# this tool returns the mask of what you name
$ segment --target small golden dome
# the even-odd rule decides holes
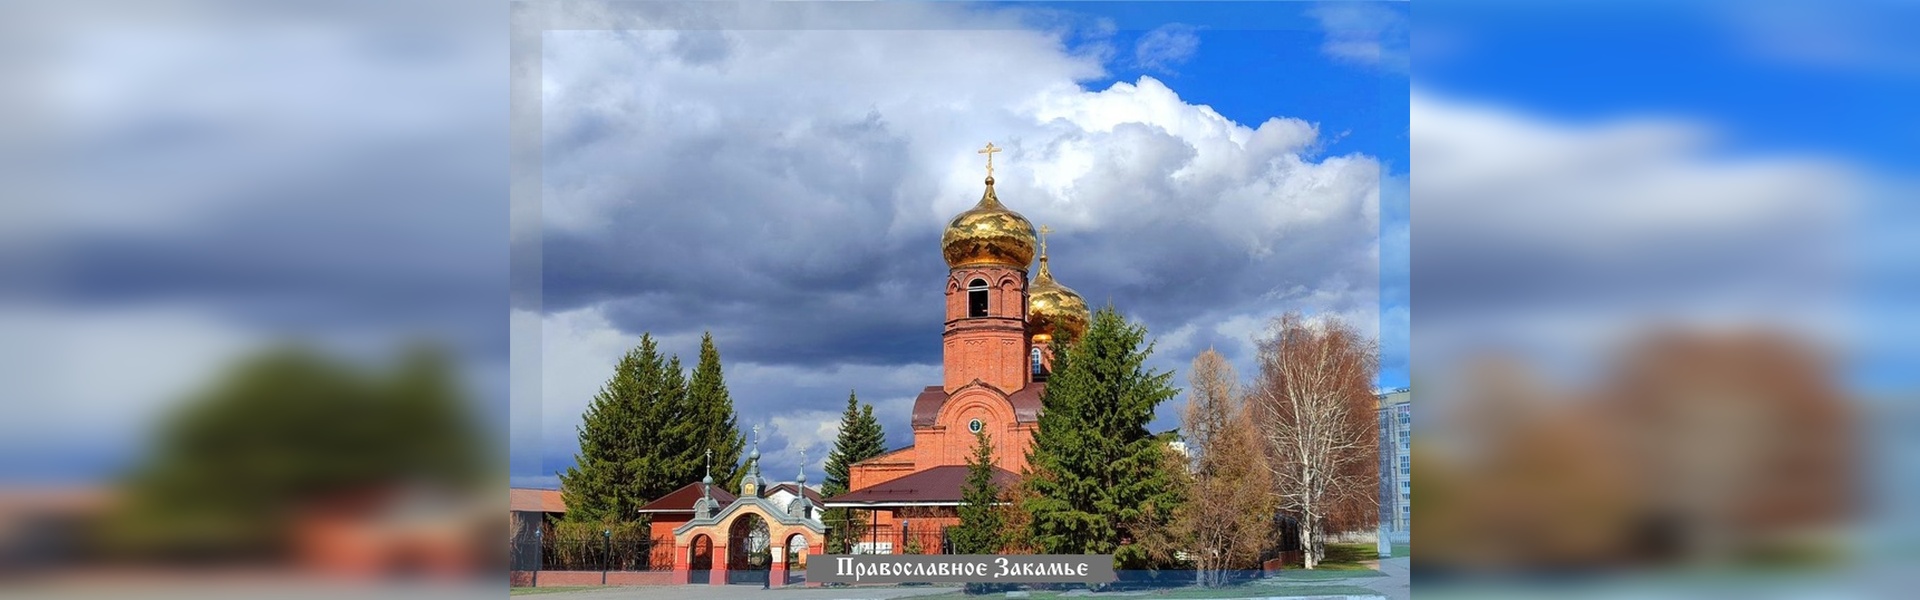
[[[951,268],[967,266],[1001,266],[1025,269],[1035,256],[1036,238],[1033,226],[1026,218],[999,203],[993,187],[993,177],[986,178],[986,188],[982,198],[976,206],[958,215],[949,223],[942,237],[943,256]]]
[[[1075,292],[1054,280],[1048,267],[1047,257],[1043,254],[1040,258],[1040,264],[1038,274],[1029,288],[1028,307],[1028,317],[1029,333],[1038,338],[1045,336],[1044,340],[1050,340],[1057,335],[1064,334],[1073,339],[1078,339],[1086,330],[1091,319],[1090,312],[1083,298]]]

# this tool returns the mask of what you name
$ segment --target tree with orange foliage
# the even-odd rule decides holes
[[[1189,375],[1190,391],[1182,428],[1191,455],[1182,468],[1192,474],[1185,482],[1186,500],[1175,514],[1174,532],[1197,567],[1202,585],[1216,586],[1228,583],[1225,574],[1230,570],[1256,567],[1272,521],[1273,497],[1269,492],[1272,480],[1249,406],[1239,395],[1236,374],[1223,356],[1210,348],[1195,358]]]
[[[1377,343],[1360,335],[1351,325],[1332,317],[1310,321],[1295,311],[1273,320],[1266,335],[1258,340],[1260,371],[1249,397],[1262,436],[1279,508],[1299,520],[1305,568],[1312,569],[1325,556],[1324,537],[1329,533],[1371,526],[1377,518],[1377,424],[1373,386],[1379,363]]]

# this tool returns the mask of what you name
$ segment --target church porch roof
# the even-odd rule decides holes
[[[961,465],[946,465],[932,468],[827,499],[823,506],[829,508],[854,507],[929,506],[957,506],[962,498],[968,467]],[[1004,491],[1018,482],[1019,478],[1015,473],[995,467],[992,481]]]
[[[702,496],[701,483],[696,482],[685,485],[639,508],[636,512],[645,514],[654,513],[694,513],[694,502]],[[715,500],[724,505],[733,502],[736,496],[716,485],[712,488],[711,493]]]

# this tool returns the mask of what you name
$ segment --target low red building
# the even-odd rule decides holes
[[[655,540],[672,540],[675,529],[693,519],[695,515],[695,502],[703,496],[703,483],[697,482],[686,485],[639,508],[636,512],[649,516],[651,520],[649,537]],[[724,506],[733,503],[738,497],[720,488],[712,487],[710,492],[715,501]]]
[[[513,531],[516,536],[528,534],[550,520],[557,520],[565,515],[566,507],[563,495],[559,490],[520,488],[510,488],[509,493],[509,502]]]

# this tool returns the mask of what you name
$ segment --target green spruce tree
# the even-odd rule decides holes
[[[649,335],[643,335],[640,346],[630,350],[616,363],[613,376],[606,382],[584,412],[582,424],[577,427],[579,449],[574,458],[575,465],[560,475],[562,495],[568,507],[566,520],[579,522],[614,522],[624,520],[644,502],[635,487],[643,460],[640,454],[642,427],[648,419],[645,387],[653,377],[647,372],[658,365],[657,348]]]
[[[116,488],[116,500],[99,518],[99,541],[134,558],[169,558],[186,554],[207,559],[259,559],[284,550],[292,534],[286,514],[318,499],[425,483],[456,491],[476,490],[488,478],[490,449],[470,398],[461,385],[457,365],[443,349],[427,346],[412,347],[391,367],[375,367],[313,347],[289,343],[245,357],[183,399],[151,432],[151,443]]]
[[[821,491],[824,496],[829,498],[849,492],[851,466],[856,463],[886,453],[885,434],[870,405],[861,405],[851,390],[834,448],[827,458],[824,469],[826,474]],[[831,530],[828,542],[830,553],[845,553],[864,530],[864,517],[845,507],[826,510],[823,517]]]
[[[976,442],[973,454],[967,462],[968,471],[962,494],[962,503],[958,509],[960,524],[953,529],[950,538],[957,554],[993,554],[1001,551],[1005,540],[1005,518],[999,505],[1002,493],[992,479],[998,469],[991,439],[985,431],[975,433]]]
[[[580,451],[575,457],[575,465],[560,475],[562,492],[569,508],[566,517],[569,521],[628,522],[642,519],[634,510],[694,479],[699,469],[699,451],[694,449],[694,428],[679,416],[686,411],[687,382],[677,357],[664,357],[650,335],[643,334],[640,345],[628,352],[615,366],[615,372],[590,404],[578,429]]]
[[[642,434],[647,444],[643,448],[646,464],[639,487],[641,495],[649,500],[663,496],[682,486],[700,480],[704,462],[704,449],[700,447],[702,427],[687,416],[694,410],[690,404],[688,381],[679,358],[673,355],[661,369],[656,384],[649,389],[649,415]]]
[[[1165,441],[1146,430],[1157,405],[1179,393],[1170,384],[1172,372],[1152,372],[1144,365],[1152,350],[1145,327],[1128,323],[1110,306],[1098,311],[1085,335],[1054,355],[1054,368],[1042,397],[1043,410],[1029,460],[1037,475],[1024,480],[1030,491],[1025,508],[1030,515],[1028,538],[1041,552],[1064,554],[1115,554],[1117,568],[1134,569],[1153,566],[1155,557],[1141,544],[1128,543],[1167,523],[1177,502],[1177,489],[1164,469]]]
[[[684,417],[697,422],[697,439],[693,451],[697,469],[704,469],[706,450],[712,449],[715,481],[727,482],[729,489],[737,489],[738,480],[745,471],[739,467],[747,440],[738,427],[738,418],[724,380],[722,365],[711,334],[703,335],[699,359],[688,385],[689,413]],[[690,482],[703,476],[705,472],[690,473]]]

